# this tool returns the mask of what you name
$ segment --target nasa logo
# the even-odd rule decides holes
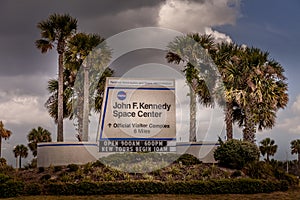
[[[117,98],[120,100],[124,100],[126,97],[126,93],[123,91],[119,91],[117,94]]]

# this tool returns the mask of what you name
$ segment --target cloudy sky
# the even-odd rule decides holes
[[[67,13],[78,19],[78,32],[97,33],[106,38],[111,38],[123,31],[136,28],[151,27],[159,27],[183,33],[191,32],[208,33],[212,34],[219,40],[233,41],[238,43],[257,47],[269,52],[272,58],[280,62],[285,69],[288,79],[290,100],[287,108],[279,112],[276,127],[269,131],[264,131],[257,134],[258,141],[266,137],[274,138],[279,146],[276,158],[286,159],[286,152],[290,152],[290,141],[300,137],[300,81],[298,77],[300,73],[299,63],[300,59],[299,40],[300,31],[299,18],[300,1],[296,0],[253,0],[249,1],[243,0],[147,0],[97,0],[93,1],[69,0],[61,1],[55,0],[51,1],[31,0],[24,1],[10,0],[1,0],[0,5],[0,89],[0,118],[13,133],[12,137],[4,142],[2,150],[4,156],[13,164],[12,148],[17,144],[27,144],[26,136],[31,129],[41,126],[51,131],[54,139],[56,138],[56,128],[53,120],[49,117],[44,105],[48,95],[46,89],[48,79],[57,77],[57,56],[54,51],[43,55],[36,49],[34,43],[39,37],[39,30],[35,27],[39,21],[47,19],[50,14],[57,13]],[[132,53],[131,57],[140,62],[133,63],[131,59],[125,59],[127,64],[120,59],[115,61],[114,67],[119,74],[123,73],[120,65],[141,65],[145,63],[163,62],[161,58],[155,58],[159,53],[146,49],[145,51]],[[66,127],[65,136],[68,140],[75,141],[74,132]],[[145,31],[142,36],[146,40],[153,33]],[[241,138],[240,129],[235,129],[235,137]],[[71,126],[73,122],[66,122],[67,126]],[[295,156],[288,155],[289,159]]]

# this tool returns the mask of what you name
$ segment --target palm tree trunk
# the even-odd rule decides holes
[[[267,161],[269,164],[270,159],[269,161],[269,154],[267,152]]]
[[[84,105],[83,97],[80,95],[79,94],[77,107],[78,111],[77,109],[77,115],[78,125],[77,129],[79,136],[78,140],[81,141],[82,141],[83,135],[83,103]]]
[[[60,53],[59,56],[59,61],[58,66],[59,64],[58,75],[58,111],[57,128],[57,142],[62,142],[64,141],[63,136],[63,99],[63,88],[64,84],[63,75],[63,53]]]
[[[19,169],[21,169],[21,155],[19,155]]]
[[[227,140],[229,140],[233,139],[233,122],[232,118],[233,110],[233,104],[230,100],[230,102],[226,102],[225,118],[226,128],[226,132]]]
[[[88,141],[88,137],[89,115],[89,67],[87,66],[85,67],[84,68],[84,96],[83,113],[83,136],[82,141]],[[87,65],[89,64],[88,62]]]
[[[250,110],[251,109],[250,106],[247,106],[245,109],[245,126],[243,130],[243,139],[246,141],[250,141],[248,142],[254,143],[255,141],[255,125],[252,119],[252,118]]]
[[[190,134],[189,141],[192,142],[196,142],[196,95],[193,89],[192,88],[191,86],[190,89]]]
[[[298,166],[300,163],[300,153],[298,151]]]
[[[18,157],[16,157],[16,169],[18,169]]]

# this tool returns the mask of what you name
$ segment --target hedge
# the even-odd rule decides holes
[[[20,195],[37,195],[41,194],[56,195],[92,195],[115,194],[242,194],[267,193],[277,191],[286,191],[289,185],[287,181],[271,181],[255,179],[245,179],[226,179],[220,180],[198,181],[191,181],[187,182],[183,181],[175,182],[147,181],[131,181],[109,182],[91,182],[69,183],[49,183],[43,186],[35,183],[26,185],[22,182],[10,180],[0,184],[0,198],[12,197]]]
[[[19,181],[18,181],[9,180],[4,183],[0,184],[0,198],[14,197],[23,194],[24,190],[24,183]]]
[[[182,181],[178,182],[145,181],[131,181],[109,182],[92,182],[70,183],[50,183],[46,188],[46,193],[50,195],[92,195],[115,194],[243,194],[266,193],[277,191],[286,191],[288,188],[288,181],[278,181],[274,182],[265,180],[249,179],[225,179],[223,180],[197,181],[192,181],[186,182]]]

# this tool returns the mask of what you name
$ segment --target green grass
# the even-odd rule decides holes
[[[244,195],[238,194],[216,195],[169,195],[165,194],[155,195],[115,195],[93,196],[25,196],[13,198],[7,198],[10,200],[41,200],[39,199],[48,200],[155,200],[159,199],[170,200],[205,200],[209,199],[220,200],[241,200],[245,199],[254,200],[264,200],[268,199],[277,200],[291,200],[300,199],[300,188],[292,189],[286,192],[277,192],[266,194],[258,194]]]

